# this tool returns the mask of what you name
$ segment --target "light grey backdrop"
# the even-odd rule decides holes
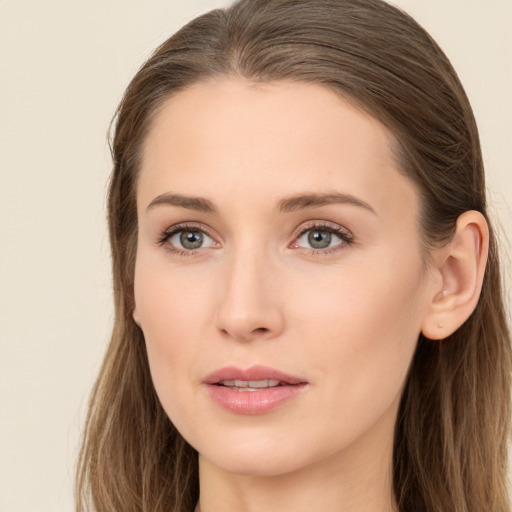
[[[105,135],[108,124],[127,82],[155,46],[185,22],[201,12],[228,2],[219,0],[0,0],[0,512],[56,512],[72,510],[72,480],[80,430],[89,392],[107,342],[112,317],[108,248],[104,217],[106,185],[110,164]],[[512,232],[512,0],[398,0],[394,3],[405,8],[429,30],[451,58],[465,85],[479,123],[494,211],[505,231]]]

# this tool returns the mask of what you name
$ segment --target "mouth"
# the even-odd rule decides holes
[[[234,367],[226,367],[214,372],[207,377],[204,382],[213,401],[224,409],[239,414],[253,415],[266,413],[300,395],[310,384],[304,379],[300,377],[289,375],[273,368],[262,366],[254,366],[245,370]]]
[[[285,386],[290,384],[282,381],[269,379],[262,380],[253,380],[249,381],[243,380],[226,380],[218,382],[216,385],[223,386],[235,391],[244,392],[252,392],[267,388],[273,388],[279,386]]]

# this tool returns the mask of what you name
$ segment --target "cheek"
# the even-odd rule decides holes
[[[204,322],[207,307],[211,302],[211,291],[209,285],[211,278],[208,274],[208,270],[195,267],[191,270],[184,270],[169,263],[169,257],[164,251],[156,252],[142,249],[138,254],[135,270],[134,289],[136,311],[148,340],[152,343],[165,345],[174,340],[186,340],[182,347],[193,346],[198,337],[201,326]]]
[[[211,302],[210,293],[204,286],[198,291],[199,282],[193,282],[183,274],[158,265],[147,262],[141,257],[137,263],[135,275],[135,299],[137,314],[144,334],[152,378],[158,395],[168,414],[174,419],[174,408],[180,403],[174,398],[185,393],[187,384],[198,380],[197,359],[207,335],[204,328],[207,323],[212,321],[207,312],[208,306]]]
[[[323,285],[316,287],[316,293],[310,287],[302,295],[294,297],[294,308],[301,319],[300,331],[307,353],[303,354],[311,364],[318,382],[322,383],[327,391],[321,409],[330,412],[333,424],[350,415],[354,429],[382,414],[400,395],[416,345],[420,330],[422,314],[421,303],[423,276],[421,263],[406,266],[390,260],[388,265],[381,257],[378,270],[367,266],[351,269],[330,280],[318,279]]]

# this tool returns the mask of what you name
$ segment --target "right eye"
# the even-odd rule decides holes
[[[166,245],[171,251],[181,253],[190,253],[200,249],[214,247],[218,244],[216,241],[204,231],[195,227],[180,226],[176,226],[163,233],[159,240],[160,245]]]

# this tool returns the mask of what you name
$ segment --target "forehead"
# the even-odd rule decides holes
[[[158,194],[172,192],[190,195],[229,197],[232,202],[237,195],[245,207],[258,198],[265,197],[270,201],[282,196],[307,191],[320,192],[334,190],[359,196],[378,207],[394,208],[397,195],[407,208],[417,208],[417,199],[413,184],[398,171],[393,151],[394,137],[379,121],[352,105],[339,95],[320,85],[292,82],[281,82],[257,84],[239,79],[226,79],[221,81],[199,83],[169,98],[156,115],[144,145],[138,195],[140,203],[148,204]]]

